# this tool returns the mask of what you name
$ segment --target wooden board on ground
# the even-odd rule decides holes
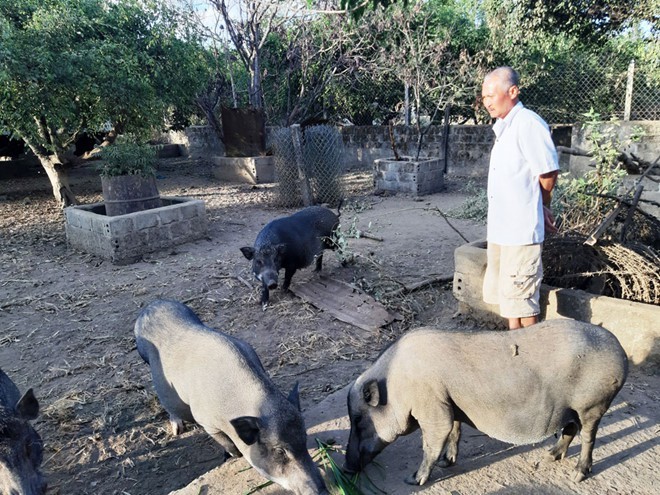
[[[330,278],[321,277],[304,283],[292,285],[290,288],[294,294],[310,304],[331,314],[336,318],[365,330],[373,330],[389,323],[396,319],[401,319],[400,315],[387,310],[384,306],[365,293],[347,283]]]

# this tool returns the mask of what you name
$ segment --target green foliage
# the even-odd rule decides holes
[[[357,254],[350,249],[349,240],[351,238],[359,239],[363,233],[357,228],[358,217],[354,217],[349,225],[344,229],[340,223],[333,232],[332,238],[329,239],[330,243],[335,249],[335,255],[339,262],[344,266],[352,264],[356,261]],[[372,227],[370,223],[368,228]]]
[[[607,195],[617,195],[628,173],[618,160],[622,152],[631,142],[639,141],[645,132],[639,128],[634,128],[632,134],[626,139],[619,139],[617,131],[620,123],[616,121],[603,122],[598,113],[592,110],[585,115],[584,132],[592,157],[593,169],[588,171],[581,177],[569,179],[567,174],[563,174],[557,182],[553,199],[553,208],[556,214],[561,217],[561,230],[575,230],[586,234],[591,232],[602,218],[606,208],[610,208],[611,203],[602,198]]]
[[[132,138],[118,139],[115,143],[104,148],[101,154],[102,161],[98,167],[101,177],[110,177],[126,175],[132,175],[151,176],[155,175],[156,155],[156,147],[150,145],[145,143],[140,143]]]
[[[404,7],[408,5],[408,0],[340,0],[339,4],[341,8],[348,12],[354,20],[358,20],[370,9],[374,10],[380,8],[386,9],[391,5],[399,3],[403,5]]]
[[[628,63],[634,58],[639,62],[638,68],[658,75],[658,57],[647,54],[658,53],[657,32],[657,7],[654,22],[650,4],[658,0],[644,0],[637,2],[626,0],[605,0],[597,2],[554,0],[548,2],[537,0],[485,0],[480,3],[489,32],[490,66],[509,65],[517,69],[521,76],[521,98],[526,105],[554,123],[571,123],[581,120],[581,115],[591,108],[604,115],[621,115]]]
[[[208,76],[202,49],[190,27],[181,23],[176,12],[157,1],[121,0],[114,2],[99,0],[0,0],[0,34],[2,41],[0,52],[0,123],[44,154],[59,154],[66,150],[83,130],[101,130],[109,122],[121,132],[131,132],[145,137],[153,129],[161,129],[173,108],[192,108],[193,98]]]
[[[357,475],[350,477],[344,473],[342,469],[337,465],[330,453],[337,452],[343,453],[338,447],[330,443],[326,443],[317,438],[316,439],[318,447],[317,453],[313,457],[319,465],[325,469],[331,472],[336,489],[332,492],[335,492],[339,495],[362,495],[363,493],[356,483],[357,479]]]
[[[579,39],[584,43],[596,46],[608,38],[621,34],[641,21],[649,22],[652,26],[658,22],[657,0],[488,0],[484,0],[483,5],[491,20],[491,25],[507,37],[529,37],[541,35],[566,35]]]

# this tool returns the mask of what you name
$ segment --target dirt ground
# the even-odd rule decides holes
[[[67,249],[62,213],[54,201],[45,175],[0,180],[0,367],[12,377],[22,391],[32,386],[41,404],[41,416],[34,424],[45,442],[44,471],[49,483],[48,494],[168,494],[221,464],[222,450],[202,431],[193,427],[175,439],[169,433],[167,418],[152,389],[148,366],[137,356],[132,326],[141,308],[156,298],[171,298],[188,304],[206,324],[252,343],[277,384],[287,392],[298,380],[303,409],[310,410],[353,380],[384,347],[402,333],[413,326],[475,327],[477,323],[465,317],[454,317],[457,307],[449,282],[438,282],[414,292],[404,289],[417,281],[449,278],[453,272],[453,252],[457,245],[483,237],[484,226],[453,219],[450,226],[440,213],[464,202],[463,179],[449,179],[447,191],[417,200],[403,195],[385,197],[373,195],[370,173],[351,173],[346,179],[348,198],[342,210],[342,227],[353,225],[383,240],[349,238],[350,251],[356,255],[356,263],[343,267],[333,252],[324,255],[324,274],[360,287],[402,315],[403,319],[371,333],[341,322],[290,295],[274,291],[267,312],[260,310],[258,288],[238,247],[252,244],[259,230],[271,219],[292,212],[271,207],[272,187],[221,183],[213,179],[207,163],[172,159],[161,161],[157,184],[162,195],[188,196],[205,200],[209,225],[208,238],[145,256],[141,262],[119,267],[97,257]],[[612,486],[613,493],[649,494],[659,492],[658,482],[640,481],[636,473],[654,472],[660,460],[657,419],[659,415],[660,380],[655,367],[635,369],[613,407],[632,422],[613,438],[617,443],[605,469],[595,464],[596,475]],[[71,184],[81,203],[101,201],[100,180],[91,164],[71,171]],[[452,493],[530,493],[512,490],[481,491],[469,487],[487,486],[494,466],[482,460],[470,468],[468,486],[451,485]],[[625,465],[631,483],[616,481],[615,462]],[[296,273],[292,285],[315,276],[310,268]],[[478,439],[477,454],[487,455],[488,444]],[[514,480],[529,476],[505,465]],[[388,493],[408,493],[395,488],[384,487]],[[597,441],[594,459],[600,457]]]

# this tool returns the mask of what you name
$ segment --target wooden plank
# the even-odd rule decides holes
[[[362,291],[344,282],[325,277],[321,277],[302,284],[295,284],[290,287],[292,292],[306,302],[322,310],[326,311],[336,318],[359,328],[370,331],[392,322],[401,316],[387,310],[384,306]]]

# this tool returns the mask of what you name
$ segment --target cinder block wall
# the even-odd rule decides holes
[[[164,140],[171,144],[178,144],[181,150],[182,155],[192,159],[206,159],[216,155],[224,156],[225,152],[224,145],[210,126],[191,126],[182,131],[171,131],[164,136]]]
[[[490,126],[451,126],[449,130],[449,144],[447,148],[447,173],[464,176],[478,176],[487,172],[490,149],[495,138]],[[388,127],[384,126],[347,126],[339,128],[345,146],[344,157],[346,170],[368,169],[372,168],[374,159],[393,157],[393,154]],[[417,148],[417,133],[414,127],[397,126],[393,127],[394,142],[400,155],[415,156]],[[444,156],[443,126],[431,126],[423,136],[421,152],[421,156]]]
[[[658,157],[658,150],[660,150],[660,121],[623,121],[617,124],[605,124],[603,127],[605,131],[614,131],[621,142],[626,141],[630,136],[633,128],[640,127],[645,132],[640,142],[631,144],[625,151],[647,161],[652,162]],[[583,125],[575,124],[570,146],[584,150],[588,150],[588,142],[585,137],[585,130]],[[570,169],[573,174],[581,174],[590,169],[589,165],[590,161],[590,157],[572,156],[570,159]]]
[[[448,174],[469,177],[483,177],[487,175],[490,151],[494,141],[494,135],[490,125],[464,125],[449,127],[446,161]],[[344,126],[338,128],[344,142],[344,170],[371,170],[375,159],[393,157],[388,126]],[[169,141],[174,142],[178,141],[182,148],[182,154],[195,158],[207,158],[214,155],[225,155],[223,146],[209,126],[195,126],[187,128],[183,133],[170,133]],[[398,152],[402,155],[415,155],[417,147],[417,134],[414,127],[397,126],[393,128],[394,139]],[[424,135],[421,156],[444,156],[443,126],[431,126]],[[571,126],[553,127],[553,138],[558,145],[570,146]],[[274,128],[268,127],[267,134]]]
[[[645,133],[639,142],[630,144],[624,151],[652,164],[657,159],[660,148],[660,121],[629,121],[616,124],[607,124],[603,126],[605,131],[613,131],[621,142],[627,141],[637,126]],[[660,208],[655,204],[660,203],[660,184],[650,178],[645,178],[642,182],[643,189],[639,206],[645,212],[660,218]],[[582,176],[586,171],[594,169],[590,165],[591,160],[589,157],[571,156],[569,169],[572,175],[577,177]],[[588,151],[589,144],[585,136],[584,126],[576,125],[572,134],[571,147]],[[624,180],[624,190],[633,189],[640,175],[628,175]]]

